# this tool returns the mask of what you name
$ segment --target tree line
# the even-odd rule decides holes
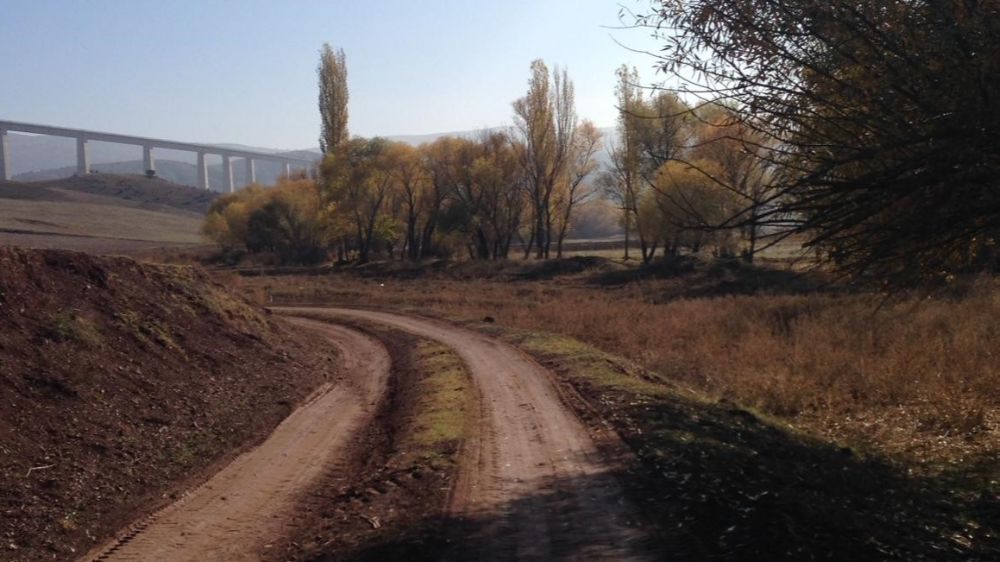
[[[705,124],[727,119],[729,114],[722,106],[691,111],[675,94],[645,95],[634,69],[621,68],[618,73],[619,122],[614,139],[606,139],[593,123],[577,116],[573,83],[565,69],[550,70],[542,60],[532,62],[526,94],[512,103],[514,125],[506,130],[484,131],[473,137],[445,137],[417,147],[381,138],[349,137],[347,130],[346,56],[325,45],[319,67],[322,162],[314,176],[284,177],[274,189],[253,187],[219,198],[210,209],[203,232],[226,249],[271,255],[283,263],[314,263],[330,258],[363,262],[390,256],[416,261],[435,256],[461,255],[474,259],[506,259],[515,252],[540,259],[563,256],[565,243],[581,205],[598,197],[614,201],[626,233],[626,259],[633,235],[638,241],[642,259],[648,263],[660,248],[663,256],[710,247],[719,255],[735,255],[743,237],[707,231],[703,226],[736,207],[731,194],[678,162],[682,155],[731,174],[744,174],[739,181],[751,191],[761,182],[758,170],[747,170],[736,143],[697,147],[713,131]],[[598,157],[607,144],[611,164],[601,168]],[[742,253],[752,260],[752,243]]]
[[[643,87],[635,68],[622,67],[617,74],[618,125],[609,139],[575,113],[573,84],[564,70],[551,71],[543,61],[532,62],[527,94],[513,103],[513,126],[507,131],[484,132],[476,138],[445,138],[421,147],[347,136],[346,57],[325,47],[319,68],[325,156],[316,179],[288,178],[270,196],[256,190],[223,198],[212,208],[205,232],[222,243],[254,250],[288,248],[305,240],[344,259],[392,255],[417,260],[430,256],[463,253],[475,259],[504,259],[516,250],[537,258],[560,257],[575,214],[589,198],[613,201],[626,237],[626,257],[635,246],[643,262],[684,252],[704,252],[753,260],[761,248],[795,236],[818,257],[845,274],[897,286],[947,280],[963,272],[1000,271],[1000,80],[1000,0],[651,0],[647,13],[632,14],[635,27],[647,28],[664,43],[655,55],[672,86]],[[307,229],[283,216],[304,207],[324,227]],[[312,180],[310,204],[284,201]],[[322,250],[283,253],[286,261],[326,255]],[[608,164],[597,166],[601,151],[606,151]],[[260,235],[260,227],[281,233]]]
[[[320,261],[333,252],[339,260],[354,259],[364,263],[378,256],[397,256],[411,260],[462,253],[476,259],[505,259],[515,249],[541,257],[560,256],[574,210],[594,193],[586,179],[594,173],[602,135],[591,122],[579,119],[575,110],[574,87],[565,70],[550,71],[542,60],[533,62],[527,95],[513,103],[515,127],[508,131],[484,131],[474,138],[446,137],[418,147],[381,138],[350,138],[347,132],[346,56],[325,45],[319,67],[322,160],[315,178],[283,178],[273,191],[255,187],[217,199],[210,210],[203,232],[225,248],[274,254],[283,262]]]
[[[745,201],[715,227],[722,229],[761,228],[771,242],[795,234],[843,273],[896,286],[945,281],[961,273],[1000,270],[1000,100],[1000,1],[984,0],[654,0],[645,13],[635,14],[635,26],[649,30],[664,43],[657,55],[661,69],[673,77],[674,91],[697,106],[724,104],[732,112],[715,137],[724,143],[737,141],[766,181],[753,194],[739,183],[745,175],[691,165],[702,175]],[[728,130],[735,126],[745,131],[733,136]]]

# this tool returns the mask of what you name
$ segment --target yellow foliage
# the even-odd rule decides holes
[[[326,248],[338,231],[340,224],[331,203],[326,202],[317,183],[312,178],[280,178],[278,185],[272,188],[252,186],[238,192],[221,197],[211,206],[202,229],[204,235],[227,250],[244,249],[253,252],[274,252],[284,261],[315,261],[323,258]]]

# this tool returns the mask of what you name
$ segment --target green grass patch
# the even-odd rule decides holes
[[[476,395],[468,373],[460,358],[446,346],[427,340],[418,340],[412,353],[413,367],[419,372],[419,380],[416,385],[416,401],[411,412],[412,421],[400,440],[401,449],[407,453],[432,462],[448,462],[465,439],[469,437],[473,429]]]
[[[104,340],[96,326],[88,319],[72,311],[63,311],[50,316],[45,327],[45,337],[53,341],[62,342],[66,341],[79,343],[91,347],[98,347],[102,345]]]

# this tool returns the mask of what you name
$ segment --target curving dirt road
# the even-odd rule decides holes
[[[527,355],[492,338],[439,321],[381,312],[348,309],[284,308],[281,313],[356,319],[379,323],[440,342],[454,349],[468,365],[482,398],[481,437],[467,448],[449,510],[458,522],[451,541],[455,546],[444,558],[488,560],[645,560],[657,558],[652,554],[636,508],[628,503],[615,473],[617,468],[601,454],[582,423],[561,401],[547,371]]]
[[[134,525],[124,536],[90,553],[82,561],[200,562],[212,560],[250,561],[259,559],[259,554],[269,542],[284,536],[300,496],[321,475],[328,474],[354,434],[369,422],[376,402],[385,389],[390,365],[388,353],[380,343],[357,332],[325,323],[301,319],[289,319],[295,324],[321,333],[341,351],[344,380],[335,385],[326,384],[276,428],[266,441],[236,459],[213,477],[178,501]]]

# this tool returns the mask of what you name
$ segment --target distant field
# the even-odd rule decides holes
[[[113,252],[146,249],[165,246],[188,246],[203,243],[200,231],[203,213],[214,196],[203,191],[139,177],[95,175],[50,182],[26,183],[0,182],[0,243],[35,248],[58,248],[97,252]]]

